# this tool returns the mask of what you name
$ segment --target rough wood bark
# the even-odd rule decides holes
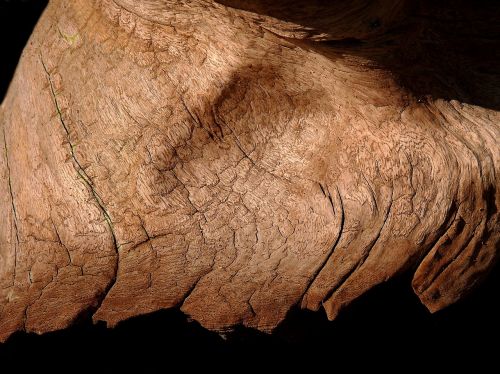
[[[337,2],[244,1],[118,0],[86,1],[52,0],[31,36],[0,112],[0,299],[0,340],[20,329],[40,333],[65,328],[85,313],[112,326],[123,319],[165,308],[177,307],[209,329],[225,329],[240,323],[265,331],[272,330],[295,304],[315,311],[323,306],[329,318],[368,289],[407,269],[416,269],[412,287],[431,312],[457,301],[483,277],[498,256],[499,95],[498,44],[500,28],[488,29],[480,10],[468,18],[449,9],[400,0]],[[482,55],[469,53],[471,39]]]

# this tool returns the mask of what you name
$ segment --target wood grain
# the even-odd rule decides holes
[[[113,326],[124,319],[166,308],[177,307],[209,329],[223,330],[239,324],[271,332],[295,305],[316,311],[323,306],[329,319],[366,291],[401,272],[414,269],[413,290],[432,312],[456,302],[483,278],[499,255],[498,191],[500,122],[498,52],[500,26],[485,37],[483,15],[465,20],[446,7],[415,6],[405,1],[310,2],[278,2],[149,0],[81,1],[51,0],[30,39],[0,111],[0,210],[0,340],[19,330],[42,333],[66,327],[85,314]],[[478,48],[491,48],[488,56],[471,57],[468,41]],[[463,34],[449,33],[439,25],[454,20]]]

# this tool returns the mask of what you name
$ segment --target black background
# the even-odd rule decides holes
[[[182,365],[184,370],[196,367],[231,369],[254,367],[266,368],[270,363],[295,367],[304,366],[311,368],[321,365],[334,370],[341,364],[348,364],[353,369],[363,366],[385,368],[396,367],[402,358],[412,368],[419,366],[425,369],[435,367],[434,360],[444,367],[474,364],[474,371],[487,362],[495,364],[496,356],[500,355],[500,306],[498,302],[500,287],[500,273],[498,265],[483,284],[465,300],[445,310],[432,315],[422,306],[410,287],[411,278],[410,274],[392,280],[374,289],[343,311],[336,321],[328,322],[323,311],[316,313],[292,310],[288,319],[271,335],[262,334],[249,329],[239,328],[223,337],[205,330],[195,322],[191,322],[178,310],[162,311],[123,322],[114,329],[108,329],[102,324],[93,325],[88,319],[66,330],[38,336],[34,334],[16,333],[5,343],[0,345],[0,372],[10,362],[23,367],[29,363],[39,365],[46,363],[69,361],[74,369],[95,368],[100,359],[112,367],[139,363],[145,367],[155,366],[167,371],[173,365]],[[0,102],[4,96],[23,48],[46,3],[40,0],[0,0]],[[237,366],[231,366],[234,359],[241,359]]]

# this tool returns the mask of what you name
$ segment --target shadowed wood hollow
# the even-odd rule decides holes
[[[51,0],[27,44],[0,113],[0,341],[19,330],[42,333],[67,327],[84,314],[113,326],[126,318],[176,306],[208,329],[223,330],[238,324],[271,332],[295,305],[312,310],[324,309],[329,319],[364,292],[403,271],[414,271],[413,289],[429,310],[436,311],[457,301],[481,280],[498,257],[499,224],[498,201],[500,110],[500,24],[488,21],[500,18],[500,11],[488,2],[447,1],[443,2],[399,0],[311,1],[106,0],[98,1]]]

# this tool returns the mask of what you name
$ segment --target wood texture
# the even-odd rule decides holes
[[[500,100],[498,60],[500,28],[483,21],[495,12],[487,7],[466,14],[447,4],[441,7],[407,1],[310,2],[131,0],[73,1],[51,0],[28,43],[0,113],[0,340],[20,329],[40,333],[65,328],[85,314],[113,326],[124,319],[165,308],[177,307],[209,329],[220,330],[239,324],[270,332],[295,305],[317,311],[322,306],[331,320],[353,299],[404,270],[414,270],[413,289],[429,310],[436,311],[462,298],[487,272],[497,259],[499,234],[498,207]]]

